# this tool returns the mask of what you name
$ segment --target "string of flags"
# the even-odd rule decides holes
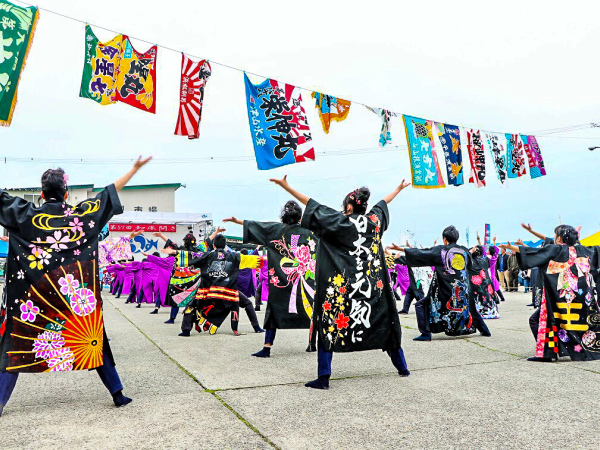
[[[486,187],[486,149],[490,153],[495,171],[502,185],[509,179],[522,177],[527,173],[526,154],[531,178],[546,176],[546,170],[539,145],[535,136],[509,133],[496,133],[437,122],[402,114],[407,140],[413,187],[429,189],[464,185],[464,162],[462,153],[465,148],[470,165],[468,182],[479,187]],[[252,83],[244,71],[244,78],[249,124],[258,170],[266,170],[316,159],[311,132],[302,100],[301,88],[268,78],[258,84]],[[104,44],[98,40],[89,24],[85,25],[85,56],[79,96],[105,106],[120,102],[154,115],[157,103],[157,65],[158,45],[153,45],[145,52],[136,51],[127,35],[120,34]],[[39,13],[36,7],[21,7],[4,0],[0,0],[0,125],[9,126],[13,117],[20,77],[23,70],[34,35]],[[199,139],[204,98],[212,69],[208,60],[194,61],[182,52],[179,109],[174,135]],[[311,92],[324,133],[329,134],[333,123],[347,120],[353,102],[319,92]],[[378,146],[383,147],[392,143],[391,124],[400,115],[392,111],[363,105],[382,119]],[[445,160],[445,181],[438,159],[438,147]]]

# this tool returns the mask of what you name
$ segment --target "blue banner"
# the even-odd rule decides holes
[[[410,163],[411,161],[412,182],[413,188],[444,188],[445,184],[441,174],[437,159],[437,155],[433,146],[432,121],[425,120],[405,115],[403,117],[406,132]]]
[[[437,123],[438,135],[445,157],[448,180],[449,185],[459,186],[464,183],[463,176],[463,168],[460,135],[460,129],[456,126],[445,124]]]
[[[258,170],[267,170],[295,163],[315,160],[315,153],[312,144],[312,139],[300,93],[296,87],[268,79],[257,85],[252,84],[244,73],[250,131],[253,141]]]

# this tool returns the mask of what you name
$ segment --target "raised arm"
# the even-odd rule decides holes
[[[287,180],[287,175],[285,175],[283,179],[273,179],[268,180],[280,186],[290,194],[297,200],[304,205],[306,205],[310,199],[308,196],[297,191],[290,186]]]
[[[165,235],[161,232],[155,232],[154,231],[153,236],[160,238],[166,242],[168,241],[168,240]]]
[[[478,231],[476,235],[476,236],[478,244],[479,245],[481,245],[481,241]]]
[[[221,220],[225,223],[229,222],[234,223],[243,226],[245,221],[237,219],[236,217],[232,216],[232,217]]]
[[[526,230],[538,238],[544,240],[546,239],[546,236],[540,233],[533,230],[530,224],[521,223],[521,226]]]
[[[411,185],[411,183],[408,183],[403,179],[400,185],[392,192],[383,198],[384,201],[388,204],[392,202],[399,193],[407,187]]]
[[[117,191],[121,191],[127,184],[136,173],[142,167],[150,161],[153,157],[149,157],[143,160],[140,155],[137,160],[134,164],[132,168],[124,175],[115,181],[114,184]]]
[[[210,235],[209,239],[214,241],[215,238],[218,234],[226,231],[227,230],[221,227],[217,227],[214,232]]]
[[[513,245],[509,242],[506,244],[500,244],[499,247],[504,249],[506,250],[510,250],[516,253],[520,253],[520,250],[518,246]]]

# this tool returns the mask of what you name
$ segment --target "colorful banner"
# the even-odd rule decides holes
[[[546,175],[546,172],[540,149],[535,136],[520,135],[523,142],[523,146],[527,155],[529,164],[531,178],[537,178]]]
[[[102,105],[112,104],[116,102],[114,95],[116,81],[120,58],[120,52],[123,36],[119,35],[115,37],[110,41],[102,44],[97,38],[89,25],[86,25],[85,32],[85,59],[79,96],[83,98],[88,98]]]
[[[325,133],[328,134],[330,127],[332,121],[340,122],[346,119],[352,102],[316,92],[312,92],[312,97],[315,98],[316,104],[321,122]]]
[[[505,181],[507,176],[507,160],[505,147],[503,146],[504,138],[494,133],[486,133],[485,136],[486,140],[486,144],[492,156],[492,159],[499,179],[502,185]]]
[[[179,113],[175,133],[175,135],[186,136],[190,139],[199,139],[199,128],[202,114],[202,110],[206,84],[211,74],[211,65],[205,60],[195,62],[182,53],[182,61],[180,85],[180,102]]]
[[[397,116],[397,114],[385,109],[379,108],[372,108],[367,106],[367,109],[378,115],[381,119],[382,123],[382,128],[380,133],[379,144],[380,147],[383,147],[388,144],[392,144],[391,131],[390,133],[391,125],[391,118]]]
[[[127,223],[109,223],[109,231],[114,232],[130,232],[140,230],[147,232],[177,232],[177,224],[149,224]]]
[[[490,224],[485,224],[484,243],[484,247],[488,248],[491,244],[491,228]]]
[[[507,142],[507,174],[508,178],[517,178],[526,174],[526,170],[523,152],[523,144],[518,134],[512,134],[506,133],[505,135]]]
[[[302,98],[299,89],[294,86],[268,79],[257,85],[252,84],[244,73],[250,131],[253,141],[258,170],[267,170],[291,164],[315,160],[315,153],[312,144],[312,138],[305,111],[302,105]]]
[[[156,68],[157,46],[153,46],[146,52],[142,54],[136,51],[133,47],[128,36],[123,35],[123,40],[121,45],[119,66],[117,74],[116,87],[116,100],[122,102],[126,103],[134,107],[154,114],[156,110]]]
[[[129,260],[132,256],[130,241],[129,237],[118,237],[114,238],[108,238],[99,243],[98,250],[99,248],[99,258],[98,263],[100,267],[105,267],[110,264],[116,263],[120,261]]]
[[[480,131],[473,129],[466,129],[467,137],[467,145],[471,167],[471,172],[470,174],[469,183],[476,183],[478,188],[486,186],[485,178],[486,174],[485,159],[483,144]]]
[[[4,0],[0,0],[0,126],[10,126],[17,101],[17,94],[21,73],[25,65],[34,36],[39,15],[37,8],[32,6],[25,8],[18,6]]]
[[[443,188],[445,185],[438,163],[437,157],[434,147],[432,129],[433,123],[430,121],[409,116],[404,115],[403,117],[407,138],[412,177],[412,184],[414,188]]]
[[[436,123],[439,138],[445,157],[448,180],[448,185],[459,186],[464,183],[463,176],[463,167],[460,134],[460,130],[457,126],[446,124]]]

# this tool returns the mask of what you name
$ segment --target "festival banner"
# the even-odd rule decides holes
[[[10,126],[17,101],[17,95],[21,74],[26,62],[35,32],[39,15],[38,9],[32,6],[26,8],[18,6],[4,0],[0,0],[0,126]]]
[[[473,129],[466,129],[467,137],[467,145],[471,168],[469,183],[476,183],[478,188],[486,186],[485,178],[486,174],[485,159],[483,144],[480,131]]]
[[[328,135],[330,127],[332,121],[340,122],[346,119],[352,102],[317,92],[312,92],[312,96],[316,102],[316,106],[322,125],[324,132]]]
[[[490,246],[491,244],[491,228],[490,224],[485,224],[484,243],[484,247],[486,248]]]
[[[142,54],[136,51],[133,47],[128,36],[123,35],[123,40],[121,45],[119,66],[117,74],[116,87],[116,100],[122,102],[126,103],[134,107],[154,114],[156,109],[156,68],[157,46],[153,46],[146,52]]]
[[[109,223],[109,232],[129,232],[141,230],[147,232],[166,232],[173,233],[177,231],[177,224],[152,224],[130,223]]]
[[[388,144],[392,144],[391,131],[390,133],[391,125],[391,118],[397,116],[397,114],[385,109],[379,108],[373,108],[366,106],[366,108],[376,114],[381,118],[382,124],[382,128],[380,133],[379,144],[380,147],[383,147]]]
[[[200,134],[199,129],[201,118],[206,85],[208,80],[211,75],[211,67],[207,60],[203,60],[195,62],[182,53],[182,63],[180,85],[180,102],[179,113],[175,131],[175,135],[186,136],[190,139],[198,139]]]
[[[544,163],[541,154],[540,149],[535,136],[521,135],[521,139],[523,143],[524,148],[528,158],[530,173],[531,178],[537,178],[546,175]]]
[[[403,115],[404,122],[407,139],[409,155],[411,165],[412,181],[413,188],[444,188],[445,184],[438,164],[437,155],[435,151],[434,146],[432,130],[433,122],[427,120],[416,118],[411,116]]]
[[[508,178],[517,178],[526,174],[526,170],[523,152],[523,144],[518,134],[514,134],[506,133],[505,135],[507,142],[507,174]]]
[[[257,164],[258,170],[267,170],[291,164],[315,160],[315,153],[312,144],[312,138],[305,111],[302,105],[302,98],[299,89],[294,86],[268,79],[257,85],[252,84],[244,73],[249,123]]]
[[[504,184],[507,176],[507,160],[505,147],[503,146],[504,138],[494,133],[485,133],[485,140],[486,144],[491,154],[495,169],[501,184]]]
[[[439,138],[445,157],[448,180],[448,185],[459,186],[464,183],[463,176],[463,167],[460,134],[460,130],[457,126],[446,124],[436,123]]]
[[[114,96],[115,86],[120,58],[120,51],[123,38],[122,35],[118,35],[110,41],[102,44],[95,35],[89,25],[86,25],[85,32],[85,58],[79,97],[90,99],[102,105],[106,105],[116,103]]]

